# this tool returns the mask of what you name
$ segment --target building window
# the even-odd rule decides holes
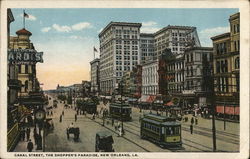
[[[28,65],[25,65],[25,72],[27,75],[28,71]]]
[[[22,68],[21,66],[23,65],[18,65],[18,73],[22,73],[21,67]]]
[[[239,78],[239,74],[237,74],[236,77],[236,91],[239,92],[240,88],[239,82],[240,82]]]
[[[216,63],[216,73],[220,73],[220,62],[218,60]]]
[[[239,58],[238,56],[235,60],[235,69],[239,69],[240,67],[240,63]]]

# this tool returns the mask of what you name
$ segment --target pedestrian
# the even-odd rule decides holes
[[[195,125],[198,125],[198,118],[196,116],[195,121]]]
[[[118,127],[119,133],[120,138],[122,135],[122,128],[119,124],[119,129]]]
[[[36,127],[35,125],[33,132],[33,136],[35,141],[35,146],[37,143],[37,132]]]
[[[66,130],[67,135],[67,139],[69,139],[69,126]]]
[[[114,125],[114,119],[112,117],[112,128]]]
[[[192,126],[194,123],[194,118],[192,116],[191,121]]]
[[[95,114],[93,112],[92,119],[95,120]]]
[[[26,131],[26,136],[28,142],[30,138],[30,128],[28,127]]]
[[[60,115],[60,119],[59,122],[62,122],[62,115]]]
[[[193,134],[193,124],[191,124],[190,127],[190,133]]]
[[[75,123],[77,120],[77,114],[75,114]]]
[[[33,144],[31,140],[29,138],[29,141],[27,145],[28,152],[32,152],[33,148]]]

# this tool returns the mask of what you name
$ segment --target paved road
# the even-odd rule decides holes
[[[132,116],[133,120],[130,122],[124,122],[125,134],[123,137],[117,137],[119,133],[115,131],[114,127],[111,126],[111,121],[106,119],[105,126],[102,126],[103,120],[100,118],[96,118],[95,120],[91,120],[91,115],[84,116],[79,114],[76,123],[74,118],[76,112],[72,109],[64,109],[63,107],[64,104],[58,103],[58,108],[54,109],[53,119],[55,127],[54,131],[46,137],[46,151],[61,152],[65,151],[70,152],[93,152],[95,149],[95,133],[98,131],[106,130],[111,132],[113,134],[114,142],[114,148],[116,152],[154,152],[185,151],[183,152],[190,151],[195,152],[212,151],[212,141],[211,124],[211,120],[198,117],[198,125],[194,125],[194,133],[190,135],[189,126],[190,122],[182,122],[182,133],[183,147],[179,149],[165,149],[149,141],[140,139],[139,132],[140,132],[139,121],[139,117],[142,115],[137,108],[132,108]],[[227,122],[227,129],[225,132],[223,129],[223,121],[216,121],[217,135],[217,151],[230,151],[234,152],[239,150],[239,124],[235,123]],[[73,142],[73,135],[68,141],[66,134],[66,129],[72,122],[80,128],[80,142]],[[62,123],[59,122],[59,117],[63,110],[64,114]],[[106,106],[101,103],[98,107],[99,111],[102,107],[108,109],[109,104]],[[191,118],[191,115],[187,115],[187,117]],[[148,113],[148,111],[144,111],[144,113]],[[107,120],[109,123],[107,125]]]

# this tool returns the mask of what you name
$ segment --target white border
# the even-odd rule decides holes
[[[7,57],[6,53],[7,39],[7,19],[6,21],[7,13],[7,8],[240,8],[240,23],[241,31],[240,35],[241,39],[240,52],[240,68],[241,66],[240,75],[240,116],[240,153],[191,153],[193,152],[187,153],[186,152],[180,153],[137,153],[140,157],[138,158],[150,158],[154,159],[159,158],[174,158],[178,159],[185,158],[183,159],[194,158],[220,158],[231,158],[244,159],[249,157],[249,66],[249,2],[245,0],[214,1],[210,0],[204,1],[187,1],[181,0],[177,1],[173,0],[167,1],[153,1],[149,0],[141,1],[134,1],[130,0],[124,1],[120,0],[114,1],[99,0],[87,1],[83,1],[77,0],[73,1],[61,1],[57,0],[53,1],[45,0],[39,0],[33,1],[25,0],[14,1],[16,0],[8,1],[5,0],[1,2],[1,40],[0,69],[1,67],[0,78],[0,127],[1,132],[0,139],[0,158],[14,158],[14,152],[10,153],[6,151],[6,145],[7,137],[6,133],[7,123],[6,119],[7,109],[7,87]]]

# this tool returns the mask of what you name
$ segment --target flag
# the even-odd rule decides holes
[[[24,12],[24,18],[29,18],[29,15],[28,14]]]
[[[94,46],[94,52],[98,52],[96,48]]]

